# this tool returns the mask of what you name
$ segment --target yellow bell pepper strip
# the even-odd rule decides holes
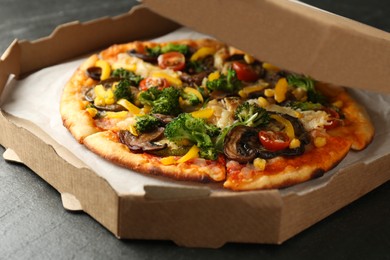
[[[92,107],[88,107],[87,109],[86,107],[86,111],[90,114],[91,117],[95,117],[97,115],[98,111],[97,109]]]
[[[202,104],[204,101],[202,94],[196,89],[191,87],[187,87],[183,89],[184,93],[189,94],[193,94],[199,99]]]
[[[276,71],[274,72],[280,71],[280,67],[279,69],[278,67],[273,65],[269,63],[264,62],[262,66],[264,69],[271,71]]]
[[[220,78],[220,74],[219,71],[215,71],[215,72],[210,73],[208,77],[208,81],[211,81],[216,80]]]
[[[269,84],[266,84],[262,85],[255,85],[246,87],[239,91],[238,93],[242,98],[246,98],[252,93],[261,91],[267,87],[268,85]]]
[[[191,56],[190,60],[192,61],[196,61],[200,59],[204,58],[210,55],[213,55],[216,51],[216,49],[212,47],[201,47]]]
[[[182,85],[182,81],[179,78],[172,75],[170,75],[162,71],[154,71],[153,73],[152,71],[151,77],[159,78],[163,78],[165,79],[171,84],[175,86],[180,86]]]
[[[199,153],[200,149],[195,145],[193,145],[188,152],[179,159],[178,158],[177,163],[183,163],[192,159],[197,158],[199,157]]]
[[[109,78],[111,74],[111,68],[110,64],[106,61],[102,60],[97,60],[95,64],[95,66],[100,67],[102,71],[101,73],[100,80],[104,80]]]
[[[127,100],[125,99],[121,99],[117,101],[117,105],[118,104],[124,107],[125,108],[131,113],[135,115],[137,115],[141,113],[141,109],[136,106]]]
[[[288,88],[288,83],[286,79],[287,78],[280,78],[276,84],[274,91],[274,97],[277,102],[280,103],[286,100],[286,95]]]
[[[289,138],[292,140],[295,138],[295,133],[294,128],[291,122],[283,117],[279,115],[274,114],[269,116],[274,119],[280,123],[285,127],[284,130]]]
[[[192,116],[196,118],[200,118],[207,119],[213,116],[214,112],[215,111],[211,108],[206,108],[204,109],[198,110],[191,113]]]
[[[135,126],[136,125],[130,125],[129,128],[130,133],[135,136],[139,136],[138,132]]]
[[[170,165],[187,162],[188,161],[199,157],[199,148],[195,145],[193,145],[187,153],[178,159],[175,159],[178,157],[174,156],[168,156],[160,159],[160,162],[164,165]]]
[[[176,164],[176,157],[174,156],[167,156],[169,157],[164,157],[160,159],[160,162],[164,165],[171,165]]]
[[[124,118],[126,117],[128,113],[127,111],[123,111],[117,112],[107,111],[106,114],[107,117],[110,118]]]

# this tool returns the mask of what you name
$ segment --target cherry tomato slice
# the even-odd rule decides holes
[[[175,71],[177,71],[181,70],[185,68],[185,57],[182,53],[178,52],[170,52],[163,54],[159,55],[157,60],[158,62],[159,67],[163,69],[171,69]]]
[[[139,87],[141,90],[145,91],[152,87],[156,87],[161,90],[167,87],[169,87],[169,84],[167,80],[163,78],[149,77],[147,77],[140,82]]]
[[[285,149],[289,147],[290,140],[288,136],[283,132],[264,131],[260,131],[259,134],[259,139],[261,143],[264,147],[265,148],[270,151],[277,151]]]
[[[237,74],[237,77],[239,80],[251,82],[256,81],[259,77],[258,73],[249,65],[241,62],[236,61],[232,63],[232,67],[234,71],[235,70]]]

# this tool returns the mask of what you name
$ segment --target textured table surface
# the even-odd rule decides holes
[[[59,193],[33,172],[22,165],[6,162],[0,158],[0,259],[175,259],[235,259],[239,258],[245,259],[390,259],[390,182],[385,184],[289,240],[281,245],[264,245],[228,244],[217,250],[181,248],[168,241],[117,240],[112,234],[86,214],[69,212],[63,209]],[[41,0],[32,1],[20,0],[0,0],[0,53],[4,52],[14,38],[32,40],[48,35],[57,25],[75,20],[84,21],[103,16],[113,16],[127,11],[138,2],[129,0],[106,1],[100,0],[79,1]],[[305,2],[390,32],[390,3],[382,0],[305,0]],[[0,153],[4,152],[4,148],[0,147]]]

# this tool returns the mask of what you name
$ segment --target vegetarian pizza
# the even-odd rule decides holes
[[[364,108],[355,101],[344,88],[316,81],[312,78],[279,68],[267,62],[258,60],[249,54],[218,41],[209,39],[172,41],[162,43],[139,41],[112,46],[86,59],[69,80],[64,89],[61,100],[60,109],[64,125],[78,142],[107,160],[140,173],[160,175],[175,179],[202,182],[219,182],[223,187],[233,190],[247,190],[281,188],[297,184],[322,175],[337,165],[351,150],[362,150],[371,142],[375,130]]]

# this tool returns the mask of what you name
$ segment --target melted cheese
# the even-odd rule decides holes
[[[271,104],[265,107],[264,108],[268,111],[273,112],[290,115],[291,116],[299,119],[303,125],[306,131],[310,131],[323,128],[325,125],[329,124],[328,119],[329,121],[329,115],[324,111],[309,111],[295,110],[289,107],[283,107],[275,104]],[[253,103],[258,103],[258,99],[250,99],[252,100],[248,100],[248,102]]]

